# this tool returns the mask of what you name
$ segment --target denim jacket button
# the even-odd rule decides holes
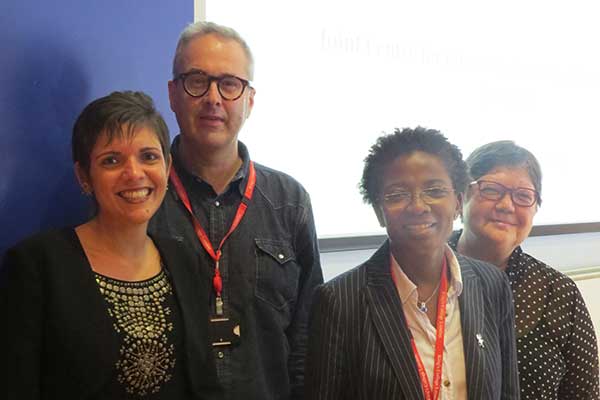
[[[279,254],[278,255],[279,260],[280,259],[284,259],[284,255],[281,253]]]

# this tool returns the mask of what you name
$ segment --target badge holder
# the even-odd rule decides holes
[[[216,318],[211,318],[209,326],[209,338],[213,347],[236,345],[240,342],[240,325],[234,321],[224,317],[218,317]]]

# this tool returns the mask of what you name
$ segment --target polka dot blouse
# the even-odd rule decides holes
[[[600,399],[599,387],[598,349],[592,321],[581,294],[575,284],[571,279],[524,252],[518,246],[510,256],[506,270],[512,289],[515,308],[515,318],[521,397],[525,400],[541,400]],[[455,232],[450,241],[451,248],[455,248],[461,232]]]

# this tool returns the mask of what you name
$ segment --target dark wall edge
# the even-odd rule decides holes
[[[320,252],[324,253],[331,252],[347,251],[371,249],[377,248],[385,240],[387,235],[375,235],[353,236],[343,237],[319,238]],[[588,223],[563,224],[549,225],[544,225],[534,226],[530,235],[531,237],[586,233],[600,232],[600,222],[592,222]]]

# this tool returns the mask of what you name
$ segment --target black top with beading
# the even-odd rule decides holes
[[[506,271],[512,289],[515,308],[515,319],[521,395],[522,400],[540,400],[600,399],[599,385],[598,347],[592,321],[581,294],[573,280],[526,253],[518,246],[511,254]],[[449,245],[455,249],[462,230],[451,235]]]
[[[166,272],[164,267],[159,274],[147,280],[133,282],[117,280],[96,273],[95,276],[100,290],[106,301],[107,309],[120,340],[119,359],[115,364],[113,378],[106,385],[100,397],[115,399],[163,399],[186,398],[184,375],[182,363],[184,359],[182,339],[178,333],[181,322],[178,307]]]

